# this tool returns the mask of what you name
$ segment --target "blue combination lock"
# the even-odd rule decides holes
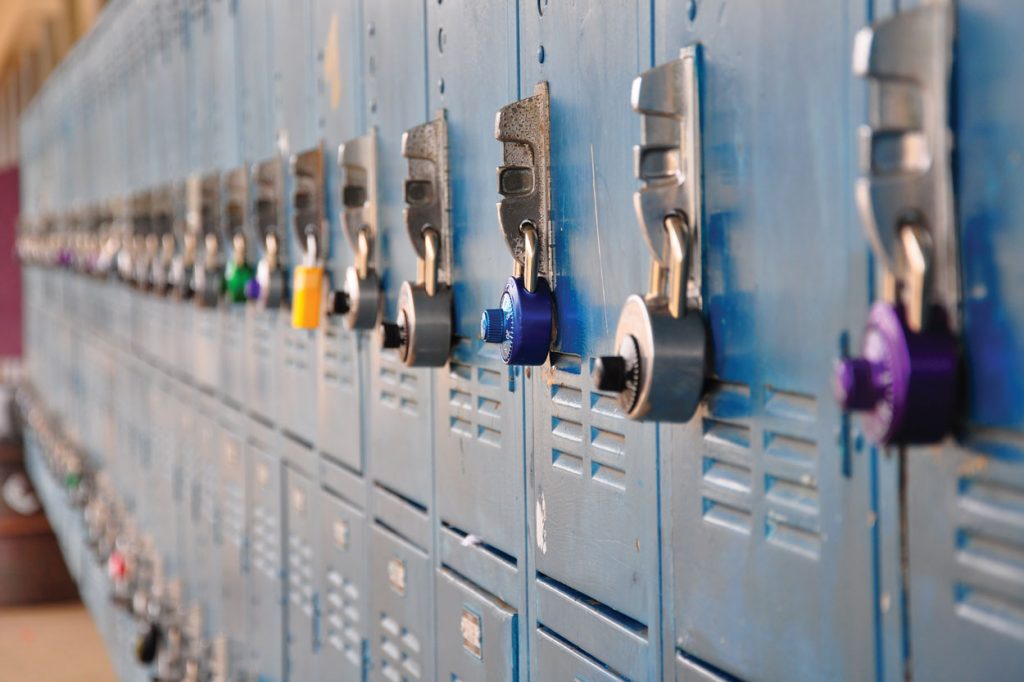
[[[515,260],[515,272],[505,283],[498,307],[485,310],[481,318],[480,337],[485,343],[501,344],[501,359],[508,365],[538,366],[545,363],[554,338],[554,309],[551,280],[544,276],[553,273],[550,219],[550,108],[547,82],[536,84],[533,96],[506,105],[497,114],[496,137],[503,145],[503,165],[498,168],[498,189],[503,198],[498,205],[498,216],[503,235]]]
[[[510,277],[507,281],[500,300],[500,307],[486,310],[482,313],[480,336],[485,342],[501,344],[501,356],[504,363],[512,365],[542,365],[546,360],[552,340],[553,318],[552,292],[545,278],[537,278],[535,290],[531,292],[526,288],[523,277]]]

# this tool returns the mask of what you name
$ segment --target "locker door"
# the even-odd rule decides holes
[[[590,379],[593,358],[613,345],[618,310],[627,296],[645,285],[649,256],[635,220],[630,190],[634,185],[631,147],[637,140],[638,123],[628,101],[633,77],[650,66],[651,3],[632,2],[587,6],[553,2],[520,4],[520,41],[521,95],[530,94],[537,81],[548,80],[551,100],[552,216],[555,246],[556,349],[545,366],[532,370],[526,407],[533,440],[526,445],[534,474],[527,507],[531,517],[530,538],[538,580],[531,585],[538,600],[550,603],[540,624],[606,663],[607,654],[635,644],[636,650],[611,667],[641,678],[659,678],[660,618],[659,588],[658,467],[654,427],[625,420],[614,398],[595,392]],[[558,631],[551,626],[563,600],[593,601],[617,624],[607,643],[596,611],[574,610]],[[542,666],[533,673],[547,679]]]
[[[225,407],[221,421],[221,446],[219,456],[219,486],[221,542],[219,559],[224,631],[227,642],[228,669],[234,674],[246,663],[244,651],[246,644],[245,634],[249,615],[246,602],[248,577],[248,529],[246,515],[247,468],[245,457],[244,416]]]
[[[322,550],[318,578],[320,598],[319,655],[319,673],[315,679],[363,679],[367,650],[368,624],[370,617],[367,605],[366,562],[368,547],[366,541],[366,520],[363,512],[326,490],[320,490],[320,522],[318,547]]]
[[[404,279],[416,280],[416,260],[405,231],[402,212],[405,207],[403,188],[408,165],[401,154],[401,138],[406,130],[430,119],[426,105],[424,71],[415,66],[422,63],[425,46],[424,6],[412,3],[363,3],[364,23],[368,27],[365,42],[365,99],[368,110],[367,124],[377,130],[378,244],[381,284],[385,296],[384,319],[392,320],[396,318],[398,290]],[[389,488],[429,508],[432,504],[431,370],[406,368],[394,351],[381,350],[377,335],[366,335],[370,350],[369,432],[373,442],[370,465],[373,477]]]
[[[273,66],[270,51],[269,3],[265,1],[238,3],[236,15],[240,119],[242,158],[251,163],[251,178],[255,179],[260,164],[277,158],[272,88]],[[247,410],[270,422],[277,422],[278,374],[278,350],[281,312],[274,310],[261,310],[257,305],[248,305],[245,314],[245,375],[243,383]],[[254,233],[250,238],[255,244],[260,241]],[[283,191],[278,200],[284,201]]]
[[[317,56],[319,135],[325,140],[326,216],[329,223],[328,253],[325,264],[329,290],[341,289],[346,267],[353,262],[353,254],[342,231],[340,219],[340,170],[335,158],[339,145],[357,136],[365,128],[362,59],[365,30],[358,0],[314,0],[314,40],[318,47]],[[372,338],[359,338],[360,334],[347,330],[339,316],[325,316],[318,333],[318,391],[317,444],[322,453],[357,472],[363,472],[363,394],[369,361],[368,351]]]
[[[750,679],[868,678],[877,675],[876,625],[878,597],[874,590],[873,456],[846,440],[829,379],[840,344],[864,307],[865,251],[853,205],[854,125],[865,91],[851,76],[852,28],[867,14],[863,3],[816,3],[803,9],[799,23],[791,12],[762,5],[744,12],[729,12],[723,2],[689,6],[660,1],[655,6],[655,62],[677,58],[680,48],[698,41],[703,45],[704,298],[713,349],[713,379],[708,397],[689,425],[661,429],[661,459],[670,479],[662,519],[672,543],[667,592],[672,598],[673,647],[731,674]],[[811,36],[799,29],[806,21],[818,27]]]
[[[905,456],[907,570],[910,674],[918,680],[1009,679],[1019,675],[1024,663],[1024,390],[1024,353],[1021,348],[1024,308],[1020,285],[1024,272],[1020,259],[1004,257],[1024,250],[1024,176],[1015,158],[1024,134],[1019,124],[1024,98],[1015,82],[1024,62],[1015,37],[1024,27],[1024,18],[1013,3],[994,0],[963,0],[958,3],[953,111],[955,148],[954,167],[963,308],[967,417],[962,442],[910,449]]]
[[[455,332],[459,338],[450,365],[435,372],[435,418],[437,465],[438,513],[443,522],[475,535],[509,555],[521,558],[524,532],[523,379],[503,365],[493,347],[479,341],[480,311],[495,304],[494,297],[501,289],[511,257],[501,237],[494,206],[496,200],[494,170],[501,160],[501,146],[494,138],[494,117],[498,109],[519,98],[517,72],[517,20],[514,7],[503,3],[474,3],[471,7],[448,3],[427,3],[427,35],[439,38],[428,42],[428,76],[430,109],[447,108],[453,232]],[[407,247],[408,239],[396,247]]]
[[[315,552],[318,545],[316,536],[317,524],[317,489],[311,480],[290,467],[285,467],[286,492],[285,521],[285,563],[287,599],[286,624],[287,679],[295,681],[315,679],[317,662],[315,655],[317,648],[316,632],[319,626],[320,612],[319,597],[316,587],[317,558]]]
[[[219,406],[213,397],[198,392],[193,394],[194,401],[191,408],[195,410],[196,448],[189,472],[192,479],[193,509],[196,526],[196,553],[188,560],[195,565],[197,573],[197,587],[194,597],[200,600],[203,606],[203,622],[206,633],[213,637],[222,633],[224,620],[223,583],[223,571],[221,561],[224,555],[223,544],[222,503],[219,478],[221,459],[223,455],[223,440],[218,418]]]
[[[293,225],[294,214],[293,197],[295,183],[289,159],[316,146],[316,103],[313,91],[311,0],[272,0],[270,4],[270,30],[273,64],[273,96],[278,149],[284,154],[286,166],[285,203],[286,267],[294,268],[302,263],[303,244],[297,239]],[[317,363],[316,334],[309,330],[292,328],[290,314],[278,316],[280,340],[278,364],[280,368],[281,424],[292,435],[306,444],[314,444],[316,435]]]
[[[437,571],[437,623],[439,679],[449,679],[464,682],[511,682],[519,679],[519,617],[515,610],[493,595],[466,581],[451,571],[443,568]]]
[[[281,462],[275,448],[275,434],[251,419],[247,439],[247,457],[249,490],[247,495],[251,538],[250,557],[251,561],[248,628],[247,638],[250,648],[251,669],[259,679],[277,682],[284,680],[284,651],[285,641],[283,593],[282,514],[283,480]]]
[[[429,557],[424,551],[376,523],[371,532],[371,549],[370,578],[372,585],[371,604],[373,613],[370,657],[372,662],[369,678],[377,682],[392,682],[403,679],[412,681],[433,679],[434,643],[431,607],[433,588],[433,571]]]

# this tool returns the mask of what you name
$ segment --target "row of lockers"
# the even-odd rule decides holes
[[[138,462],[176,466],[198,486],[230,486],[246,470],[243,543],[274,535],[282,579],[265,587],[251,563],[244,582],[253,595],[277,588],[290,606],[255,634],[222,616],[217,626],[260,652],[286,651],[292,679],[316,679],[334,664],[307,621],[333,589],[319,567],[300,585],[306,554],[327,567],[331,546],[322,517],[299,523],[287,508],[297,488],[310,514],[348,514],[363,600],[367,674],[387,680],[387,651],[402,651],[403,626],[413,635],[422,677],[445,679],[447,663],[472,652],[441,625],[467,602],[502,653],[456,675],[543,679],[666,678],[695,670],[747,679],[784,679],[1012,676],[1024,653],[1021,430],[1024,426],[1021,265],[1012,255],[1024,248],[1016,115],[1024,106],[1013,77],[1022,65],[1012,37],[1024,18],[1009,2],[970,0],[958,3],[952,116],[961,325],[966,385],[953,438],[938,446],[877,449],[832,396],[833,361],[856,344],[883,266],[871,256],[855,208],[857,129],[869,110],[869,86],[850,69],[857,29],[919,10],[913,2],[777,3],[742,10],[723,2],[577,3],[166,0],[115,2],[29,108],[22,128],[24,226],[50,235],[85,226],[97,251],[110,242],[134,258],[132,208],[142,196],[172,196],[243,177],[244,207],[258,217],[260,168],[280,168],[280,227],[296,224],[309,168],[320,173],[321,255],[327,289],[337,288],[357,256],[344,227],[350,168],[334,154],[373,130],[376,147],[376,243],[384,321],[397,319],[402,281],[419,281],[420,259],[406,234],[408,160],[402,134],[447,112],[453,348],[443,368],[409,368],[374,330],[356,331],[331,316],[296,330],[289,309],[218,299],[205,307],[116,281],[41,267],[27,269],[28,352],[31,379],[91,456],[107,464],[121,496],[138,503],[139,525],[159,536],[174,502],[148,506]],[[649,132],[630,95],[634,78],[700,44],[699,305],[709,331],[710,376],[696,415],[683,425],[628,421],[617,398],[590,381],[597,358],[616,350],[615,321],[628,294],[647,291],[651,250],[631,204],[637,187],[632,149]],[[496,303],[513,265],[496,213],[495,169],[507,161],[494,131],[497,111],[534,93],[545,82],[550,103],[549,279],[553,285],[556,336],[541,367],[507,366],[494,346],[480,342],[480,313]],[[198,525],[200,537],[161,545],[167,567],[201,595],[190,543],[214,530]],[[301,230],[281,229],[285,272],[303,267]],[[262,456],[278,511],[266,512],[253,489]],[[384,554],[405,552],[410,590],[396,590]],[[202,200],[181,205],[171,223],[203,224]],[[219,189],[210,206],[229,217],[231,191]],[[235,474],[220,467],[227,452],[242,452]],[[180,445],[206,428],[212,445]],[[266,257],[253,234],[251,258]]]

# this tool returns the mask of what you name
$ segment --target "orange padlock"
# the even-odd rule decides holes
[[[314,329],[318,327],[320,321],[323,278],[324,270],[321,266],[301,265],[294,268],[292,293],[292,324],[294,329]]]

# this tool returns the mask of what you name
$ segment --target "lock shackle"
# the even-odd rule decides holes
[[[356,269],[359,279],[366,279],[369,273],[369,263],[372,250],[372,237],[370,227],[365,224],[359,231],[357,237]]]
[[[208,231],[204,236],[204,262],[207,268],[215,268],[219,251],[220,243],[216,234]]]
[[[525,291],[532,293],[536,291],[538,275],[537,246],[537,236],[536,227],[528,220],[523,222],[520,226],[524,241],[523,276]]]
[[[315,234],[312,232],[307,232],[306,235],[306,247],[305,247],[303,263],[306,266],[312,267],[316,265],[318,256],[318,241]]]
[[[237,231],[233,236],[232,240],[233,252],[233,260],[236,265],[243,265],[246,261],[246,253],[247,245],[245,235]]]
[[[423,268],[423,273],[422,282],[428,296],[434,296],[437,290],[438,272],[439,267],[438,262],[438,254],[440,246],[440,237],[437,231],[433,227],[428,225],[424,228],[422,232],[424,244],[425,257],[422,262]]]
[[[667,301],[669,313],[676,319],[686,316],[688,309],[688,300],[687,293],[691,268],[692,254],[692,233],[685,215],[676,211],[665,216],[663,220],[664,234],[663,238],[665,246],[662,251],[668,258],[667,268],[658,257],[652,256],[651,265],[651,275],[648,296],[656,298],[664,297]]]
[[[274,232],[270,232],[265,235],[265,254],[264,259],[269,269],[274,270],[278,268],[278,258],[279,250],[277,236]]]
[[[896,283],[898,290],[898,297],[905,307],[907,325],[912,331],[919,332],[926,326],[934,269],[934,250],[930,234],[919,221],[909,221],[901,224],[898,229],[897,270],[902,276]]]

